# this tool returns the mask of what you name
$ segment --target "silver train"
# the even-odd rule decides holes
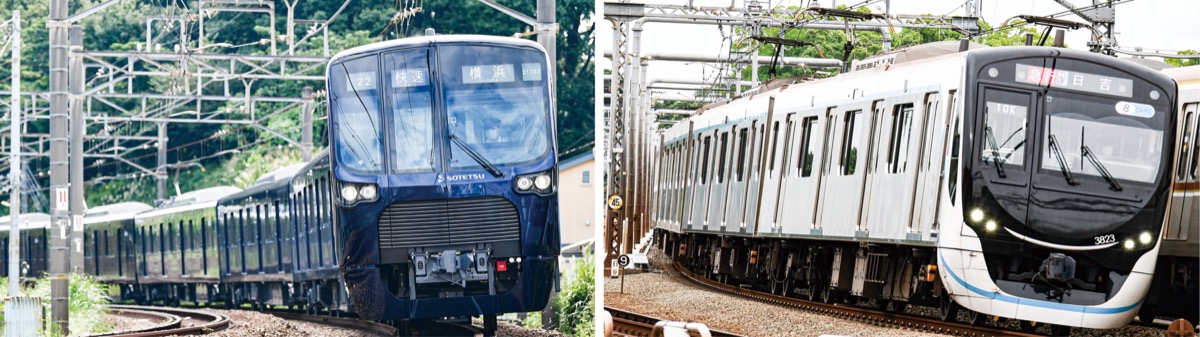
[[[1157,316],[1187,319],[1195,324],[1200,321],[1200,223],[1200,154],[1200,65],[1181,68],[1166,69],[1162,71],[1175,80],[1179,87],[1178,101],[1179,133],[1180,150],[1176,160],[1175,182],[1171,204],[1171,212],[1162,234],[1163,241],[1153,283],[1139,314],[1140,321],[1147,322]]]
[[[1177,145],[1176,82],[1159,72],[1122,60],[1067,49],[1024,47],[987,48],[950,42],[923,45],[862,61],[854,72],[816,81],[777,80],[733,100],[704,107],[697,114],[663,132],[657,146],[655,191],[651,211],[659,244],[689,268],[710,277],[766,291],[817,300],[873,303],[896,311],[911,304],[937,307],[944,320],[956,320],[961,309],[973,325],[1000,318],[1017,319],[1026,331],[1049,324],[1053,334],[1068,333],[1071,327],[1114,328],[1131,322],[1151,285],[1169,212]]]

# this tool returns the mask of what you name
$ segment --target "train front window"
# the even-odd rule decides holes
[[[449,137],[458,144],[451,145],[448,161],[452,169],[475,169],[483,167],[482,161],[497,166],[513,165],[531,162],[549,154],[551,138],[549,93],[544,54],[531,49],[504,48],[462,45],[439,47],[441,84],[446,109]],[[481,160],[472,159],[470,151],[477,152]]]
[[[355,171],[376,172],[381,171],[383,166],[381,138],[382,124],[379,113],[377,75],[378,66],[374,57],[365,57],[354,60],[333,64],[329,68],[330,103],[333,127],[335,153],[338,162]]]
[[[391,170],[396,173],[423,172],[433,171],[434,164],[434,143],[432,99],[428,60],[428,49],[422,48],[391,53],[384,56],[385,61],[389,110],[385,110],[392,119],[391,131],[394,143],[390,152]]]
[[[1152,106],[1111,99],[1100,99],[1071,94],[1056,94],[1052,92],[1046,99],[1045,130],[1042,141],[1041,170],[1069,176],[1085,175],[1101,178],[1100,184],[1110,184],[1111,189],[1120,190],[1120,183],[1107,180],[1121,180],[1142,183],[1154,183],[1162,160],[1163,137],[1162,120],[1166,112],[1155,113]],[[1073,186],[1085,183],[1072,181]],[[1071,174],[1062,174],[1064,169]]]
[[[1025,159],[1024,151],[1028,118],[1028,108],[1023,105],[986,101],[986,120],[983,132],[983,161],[990,165],[1011,165],[1023,168]]]

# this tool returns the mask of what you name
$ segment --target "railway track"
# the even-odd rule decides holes
[[[395,336],[399,334],[400,330],[393,326],[377,322],[360,320],[354,318],[304,314],[285,311],[268,311],[272,315],[287,320],[303,321],[317,324],[340,327],[362,331],[369,331],[384,335]],[[462,324],[430,322],[406,325],[407,335],[420,336],[454,336],[483,337],[483,331],[477,327],[469,324]]]
[[[108,309],[114,314],[132,317],[149,318],[159,322],[149,327],[91,335],[91,337],[109,336],[132,337],[149,337],[179,335],[203,334],[226,329],[230,326],[231,320],[225,315],[198,310],[162,307],[122,305],[108,305]]]
[[[699,277],[683,266],[676,262],[673,267],[688,280],[700,286],[735,295],[763,302],[803,309],[831,316],[860,321],[886,327],[917,330],[926,332],[975,337],[996,336],[1034,336],[1045,337],[1042,335],[1034,334],[983,326],[975,326],[967,324],[952,322],[944,322],[934,318],[883,311],[867,308],[843,305],[829,304],[788,297],[737,287]]]
[[[153,325],[141,328],[90,335],[86,337],[146,337],[180,335],[198,335],[223,330],[230,327],[232,321],[222,314],[190,309],[152,306],[112,305],[108,306],[113,314],[137,318],[144,318],[157,322]],[[317,324],[374,333],[389,336],[407,335],[416,336],[443,336],[484,337],[483,329],[467,323],[420,322],[403,325],[404,335],[398,328],[379,322],[361,320],[351,317],[339,317],[308,314],[286,309],[260,311],[289,321],[302,321]],[[251,309],[233,309],[256,311]]]
[[[614,335],[622,336],[645,337],[650,337],[655,325],[663,319],[639,314],[623,310],[610,307],[605,307],[612,317],[614,327],[613,328]],[[711,337],[741,337],[741,335],[737,335],[730,333],[712,330],[709,331]],[[692,336],[701,336],[693,333]]]

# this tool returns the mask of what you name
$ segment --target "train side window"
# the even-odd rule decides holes
[[[888,164],[887,173],[900,173],[905,171],[907,162],[907,157],[911,134],[911,117],[913,110],[913,104],[900,104],[894,106],[892,113],[891,137],[889,145],[887,161]]]
[[[207,235],[208,231],[206,230],[207,226],[207,218],[201,218],[200,231],[199,229],[200,243],[200,247],[202,259],[202,265],[203,273],[207,275],[208,271],[207,246]]]
[[[1200,145],[1197,141],[1197,135],[1200,131],[1196,125],[1197,119],[1196,113],[1197,107],[1200,103],[1189,103],[1184,105],[1184,122],[1181,127],[1183,128],[1182,142],[1177,167],[1177,180],[1181,181],[1186,179],[1189,173],[1193,179],[1196,178],[1197,158],[1200,158]]]
[[[739,148],[738,153],[736,177],[738,182],[743,181],[745,167],[746,161],[746,150],[747,142],[748,138],[749,128],[743,128],[740,132],[738,138]]]
[[[956,116],[953,128],[954,135],[951,141],[951,157],[949,167],[949,178],[948,180],[949,194],[951,205],[955,205],[956,195],[956,189],[958,181],[959,171],[961,130],[960,132],[960,119]]]
[[[705,184],[707,182],[708,172],[708,166],[710,150],[711,136],[705,136],[704,140],[703,151],[703,156],[701,173],[700,177],[701,179],[701,184]]]
[[[801,177],[809,177],[812,173],[812,166],[814,154],[811,150],[813,133],[813,128],[818,118],[815,115],[810,117],[805,117],[801,122],[802,133],[801,134],[801,142],[799,156],[797,163],[797,167]]]
[[[1185,111],[1189,111],[1193,117],[1191,126],[1193,131],[1192,136],[1192,160],[1191,164],[1192,170],[1192,177],[1193,181],[1197,179],[1200,174],[1200,147],[1200,116],[1196,116],[1200,109],[1200,103],[1191,103],[1189,106],[1185,107]]]
[[[776,151],[778,146],[779,128],[779,122],[775,120],[772,130],[771,153],[771,157],[769,166],[769,170],[773,172],[775,169]]]
[[[862,114],[862,110],[848,111],[844,117],[845,128],[843,129],[842,142],[842,149],[839,163],[841,168],[841,176],[853,175],[856,171],[858,159],[858,148],[856,142],[858,127],[857,122],[858,116]]]
[[[721,141],[719,150],[720,152],[719,156],[717,178],[717,183],[724,183],[724,179],[726,174],[726,157],[728,146],[728,140],[729,132],[723,132],[720,139]]]

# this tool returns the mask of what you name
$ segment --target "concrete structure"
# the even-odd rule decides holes
[[[593,152],[587,152],[568,158],[560,158],[559,169],[559,186],[558,195],[560,207],[561,242],[565,246],[595,237],[595,196],[594,192],[597,185],[595,173],[595,160]]]

